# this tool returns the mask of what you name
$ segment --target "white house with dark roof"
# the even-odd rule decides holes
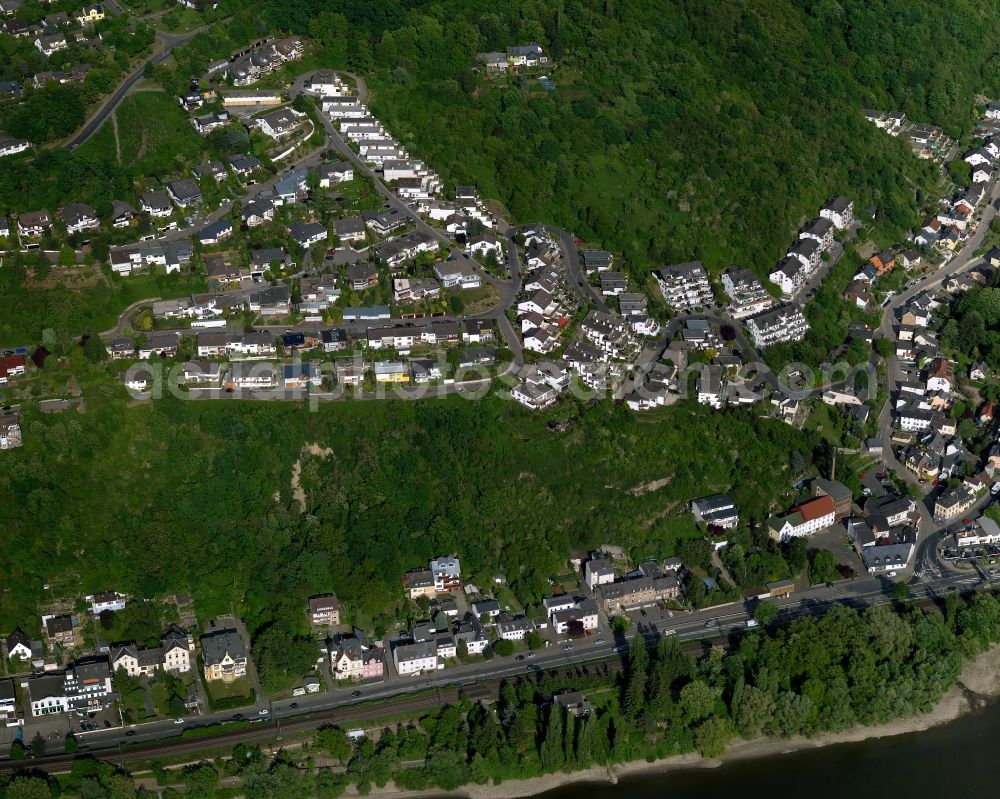
[[[140,196],[140,206],[141,210],[157,218],[169,217],[173,211],[170,197],[166,191],[160,190],[143,192]]]
[[[264,134],[273,139],[280,139],[294,132],[303,122],[306,116],[304,112],[299,112],[289,107],[285,107],[270,113],[254,121],[257,128]]]
[[[842,230],[849,226],[853,221],[854,202],[843,196],[835,196],[823,205],[820,211],[820,216],[831,221],[837,230]]]
[[[81,203],[71,203],[59,209],[59,216],[66,228],[66,232],[70,235],[88,230],[99,228],[101,224],[97,217],[97,212],[88,205]]]
[[[305,249],[327,239],[328,237],[328,232],[325,226],[315,222],[293,222],[288,227],[288,233],[301,247]]]
[[[801,340],[809,330],[809,325],[802,312],[798,306],[789,304],[778,307],[748,319],[746,323],[748,331],[756,346],[761,349],[780,342]]]
[[[676,311],[687,311],[713,304],[713,296],[706,271],[700,261],[694,261],[669,266],[656,270],[653,274],[667,304]]]

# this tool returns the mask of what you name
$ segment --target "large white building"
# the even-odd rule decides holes
[[[809,325],[800,308],[795,305],[784,305],[746,320],[747,329],[756,346],[761,349],[781,342],[801,340],[809,330]]]
[[[721,277],[721,281],[724,291],[730,299],[729,312],[736,319],[740,319],[758,314],[770,308],[774,302],[773,298],[768,294],[758,277],[748,269],[739,269],[724,272]]]
[[[771,517],[767,523],[770,536],[782,543],[796,537],[807,536],[833,525],[835,521],[835,507],[833,499],[828,496],[821,496],[806,501],[797,506],[792,513],[782,516]]]
[[[666,303],[676,311],[688,311],[713,304],[713,296],[706,271],[699,260],[665,267],[653,272]]]
[[[827,219],[831,221],[836,229],[841,230],[849,226],[853,221],[853,202],[847,198],[842,196],[838,196],[831,199],[821,207],[820,214],[821,218]]]
[[[461,586],[461,570],[459,558],[451,556],[434,559],[429,562],[429,568],[434,578],[435,590],[439,592],[457,591]]]
[[[443,663],[439,663],[437,642],[433,641],[428,641],[417,643],[406,643],[397,645],[393,650],[393,658],[396,669],[399,676],[407,676],[416,675],[426,671],[432,671],[443,667]]]

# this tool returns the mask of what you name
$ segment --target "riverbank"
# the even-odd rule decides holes
[[[392,799],[396,798],[423,799],[430,797],[463,797],[469,799],[506,799],[534,796],[574,783],[615,784],[620,778],[642,774],[694,768],[716,768],[724,762],[762,758],[809,749],[918,732],[956,720],[970,711],[979,709],[1000,698],[1000,645],[973,661],[965,664],[958,682],[929,713],[869,727],[859,726],[840,733],[825,733],[809,738],[799,736],[786,739],[760,738],[749,741],[735,740],[721,758],[705,759],[693,752],[652,762],[639,761],[605,768],[597,767],[570,773],[558,773],[530,779],[509,781],[498,785],[470,785],[453,792],[412,792],[395,789],[391,782],[383,789],[374,789],[370,795]]]

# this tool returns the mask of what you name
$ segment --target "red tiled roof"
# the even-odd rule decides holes
[[[829,496],[821,496],[816,498],[808,500],[798,505],[796,509],[802,517],[804,521],[811,521],[833,513],[835,512],[834,500]]]
[[[25,363],[24,357],[20,355],[14,355],[12,356],[0,357],[0,373],[5,374],[10,370],[24,367]]]

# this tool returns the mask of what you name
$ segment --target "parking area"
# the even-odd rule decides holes
[[[851,569],[854,575],[862,575],[866,573],[861,559],[841,524],[838,524],[818,532],[809,539],[809,549],[823,549],[832,553],[838,563]],[[844,574],[845,577],[850,575]]]
[[[966,560],[971,561],[978,561],[982,564],[988,565],[1000,563],[1000,545],[994,544],[982,544],[982,545],[962,547],[945,547],[942,554],[945,560],[956,561]],[[992,576],[997,576],[993,573],[1000,574],[997,568],[989,568],[988,573]]]
[[[643,626],[662,622],[673,618],[678,615],[682,615],[691,611],[668,608],[665,603],[660,602],[652,605],[627,611],[626,615],[629,619],[634,627]]]

